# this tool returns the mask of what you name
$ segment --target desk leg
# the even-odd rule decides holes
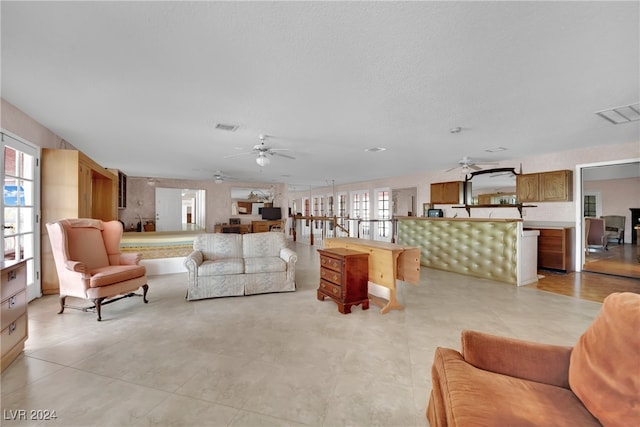
[[[396,297],[395,289],[390,289],[390,296],[389,300],[370,294],[368,295],[372,303],[382,308],[380,314],[385,314],[394,309],[403,310],[404,306],[400,304]]]
[[[394,288],[390,293],[390,298],[388,302],[381,310],[381,314],[385,314],[394,309],[402,310],[404,309],[403,305],[400,304],[396,298],[396,293]]]

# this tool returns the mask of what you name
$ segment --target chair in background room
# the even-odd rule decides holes
[[[624,244],[624,238],[626,217],[621,215],[609,215],[605,216],[601,216],[605,223],[606,239],[617,239],[617,243],[620,244],[620,243]]]
[[[110,221],[104,222],[98,219],[66,219],[46,224],[59,280],[60,296],[60,315],[66,307],[87,311],[95,308],[98,322],[101,320],[101,306],[128,297],[138,295],[133,292],[143,287],[143,302],[147,303],[146,295],[148,290],[146,268],[140,264],[141,253],[120,253],[120,242],[123,231],[122,224],[118,221]],[[92,300],[94,306],[85,308],[66,305],[67,296]]]
[[[605,221],[601,218],[585,218],[585,249],[588,253],[589,248],[597,248],[605,250],[608,250],[607,245],[607,237],[605,229]]]

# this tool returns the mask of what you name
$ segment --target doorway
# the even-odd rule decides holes
[[[2,235],[0,241],[0,247],[5,261],[26,261],[27,281],[27,299],[30,301],[41,296],[40,271],[40,231],[39,227],[40,199],[40,148],[4,131],[0,133],[3,144],[1,168],[3,183],[3,197],[0,203],[0,207],[2,226]]]
[[[637,193],[640,186],[640,159],[625,160],[581,165],[576,165],[576,173],[579,178],[576,184],[576,220],[577,228],[576,253],[581,255],[576,258],[576,271],[592,272],[627,277],[640,278],[640,263],[638,259],[640,252],[634,236],[636,224],[632,224],[632,209],[640,207],[640,198]],[[587,229],[585,217],[598,218],[611,215],[624,216],[625,222],[623,238],[619,240],[613,236],[606,237],[606,225],[604,240],[598,245],[589,246],[586,235]]]
[[[155,195],[155,231],[189,231],[205,229],[205,190],[188,189],[166,188],[157,187]]]

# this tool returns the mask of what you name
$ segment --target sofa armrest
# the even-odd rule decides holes
[[[74,272],[85,273],[87,269],[86,270],[86,265],[83,263],[78,261],[66,260],[65,263],[65,268],[69,270]]]
[[[462,345],[462,355],[467,362],[478,368],[506,375],[565,388],[569,389],[568,375],[570,358],[572,347],[545,344],[486,334],[481,332],[464,330],[461,337]]]
[[[134,265],[138,264],[141,260],[142,258],[142,254],[140,253],[121,253],[120,256],[120,265]]]
[[[283,259],[287,264],[294,263],[297,261],[297,253],[291,249],[289,248],[282,248],[279,255],[281,259]]]
[[[202,264],[204,260],[203,255],[201,251],[192,251],[184,260],[184,265],[190,273],[196,273],[198,267]]]

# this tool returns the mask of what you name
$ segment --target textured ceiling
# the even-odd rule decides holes
[[[212,180],[215,170],[242,180],[284,182],[296,185],[326,185],[329,179],[338,184],[452,168],[462,156],[496,161],[576,148],[640,141],[640,122],[612,126],[593,112],[640,101],[640,2],[19,2],[1,1],[2,97],[102,164],[120,169],[130,175]],[[253,155],[225,157],[249,150],[267,133],[267,146],[286,149],[295,160],[274,156],[270,165],[260,169]],[[215,129],[217,123],[240,126],[234,133]],[[495,154],[483,151],[499,145],[508,149]],[[385,147],[386,151],[372,153],[363,151],[369,147]],[[448,132],[459,125],[461,133]]]

